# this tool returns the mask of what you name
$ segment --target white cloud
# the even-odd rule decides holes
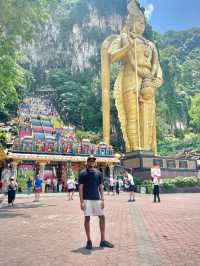
[[[145,16],[149,21],[151,17],[154,10],[154,5],[151,3],[145,6]]]

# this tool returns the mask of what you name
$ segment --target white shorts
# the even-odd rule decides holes
[[[100,216],[104,215],[103,209],[101,209],[101,205],[100,207],[101,201],[99,200],[84,200],[85,206],[84,215],[87,216]]]

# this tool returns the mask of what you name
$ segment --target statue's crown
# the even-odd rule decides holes
[[[128,3],[127,9],[129,14],[133,16],[139,17],[144,16],[144,9],[140,7],[140,5],[138,1],[136,0],[129,0]]]

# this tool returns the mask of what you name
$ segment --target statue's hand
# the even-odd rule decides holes
[[[154,78],[152,82],[153,86],[156,88],[158,88],[162,85],[163,81],[161,78]]]
[[[135,45],[135,41],[128,35],[127,35],[129,43],[129,45],[131,48]]]
[[[142,71],[142,75],[144,79],[154,80],[152,79],[154,79],[154,75],[153,77],[152,73],[146,72],[147,73],[143,72]]]
[[[130,32],[129,31],[130,36],[134,39],[136,39],[138,36],[136,33]]]

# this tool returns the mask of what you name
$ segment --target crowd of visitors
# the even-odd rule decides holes
[[[110,193],[113,195],[118,195],[123,191],[130,192],[130,195],[129,202],[134,201],[135,201],[134,195],[135,185],[134,180],[132,174],[126,171],[124,171],[123,176],[119,177],[115,177],[111,176],[110,177],[109,179],[104,181],[104,188],[108,193],[109,195]]]
[[[26,184],[28,194],[35,193],[35,197],[34,201],[38,202],[40,199],[40,192],[68,192],[68,200],[73,200],[74,192],[78,190],[78,180],[74,176],[72,169],[71,168],[70,174],[66,180],[60,179],[53,177],[41,178],[40,173],[34,178],[28,178]],[[122,192],[129,192],[129,196],[128,201],[133,202],[135,201],[135,197],[134,193],[135,189],[135,185],[133,175],[129,172],[124,170],[123,174],[119,175],[118,177],[115,173],[108,178],[108,177],[103,180],[104,190],[109,194],[114,195],[118,195]],[[2,172],[3,179],[0,179],[0,193],[4,193],[4,194],[8,195],[8,205],[13,206],[14,204],[16,192],[21,190],[17,183],[12,173],[11,169],[7,166]],[[159,189],[160,177],[155,174],[152,178],[153,196],[154,194],[153,202],[160,201]]]

